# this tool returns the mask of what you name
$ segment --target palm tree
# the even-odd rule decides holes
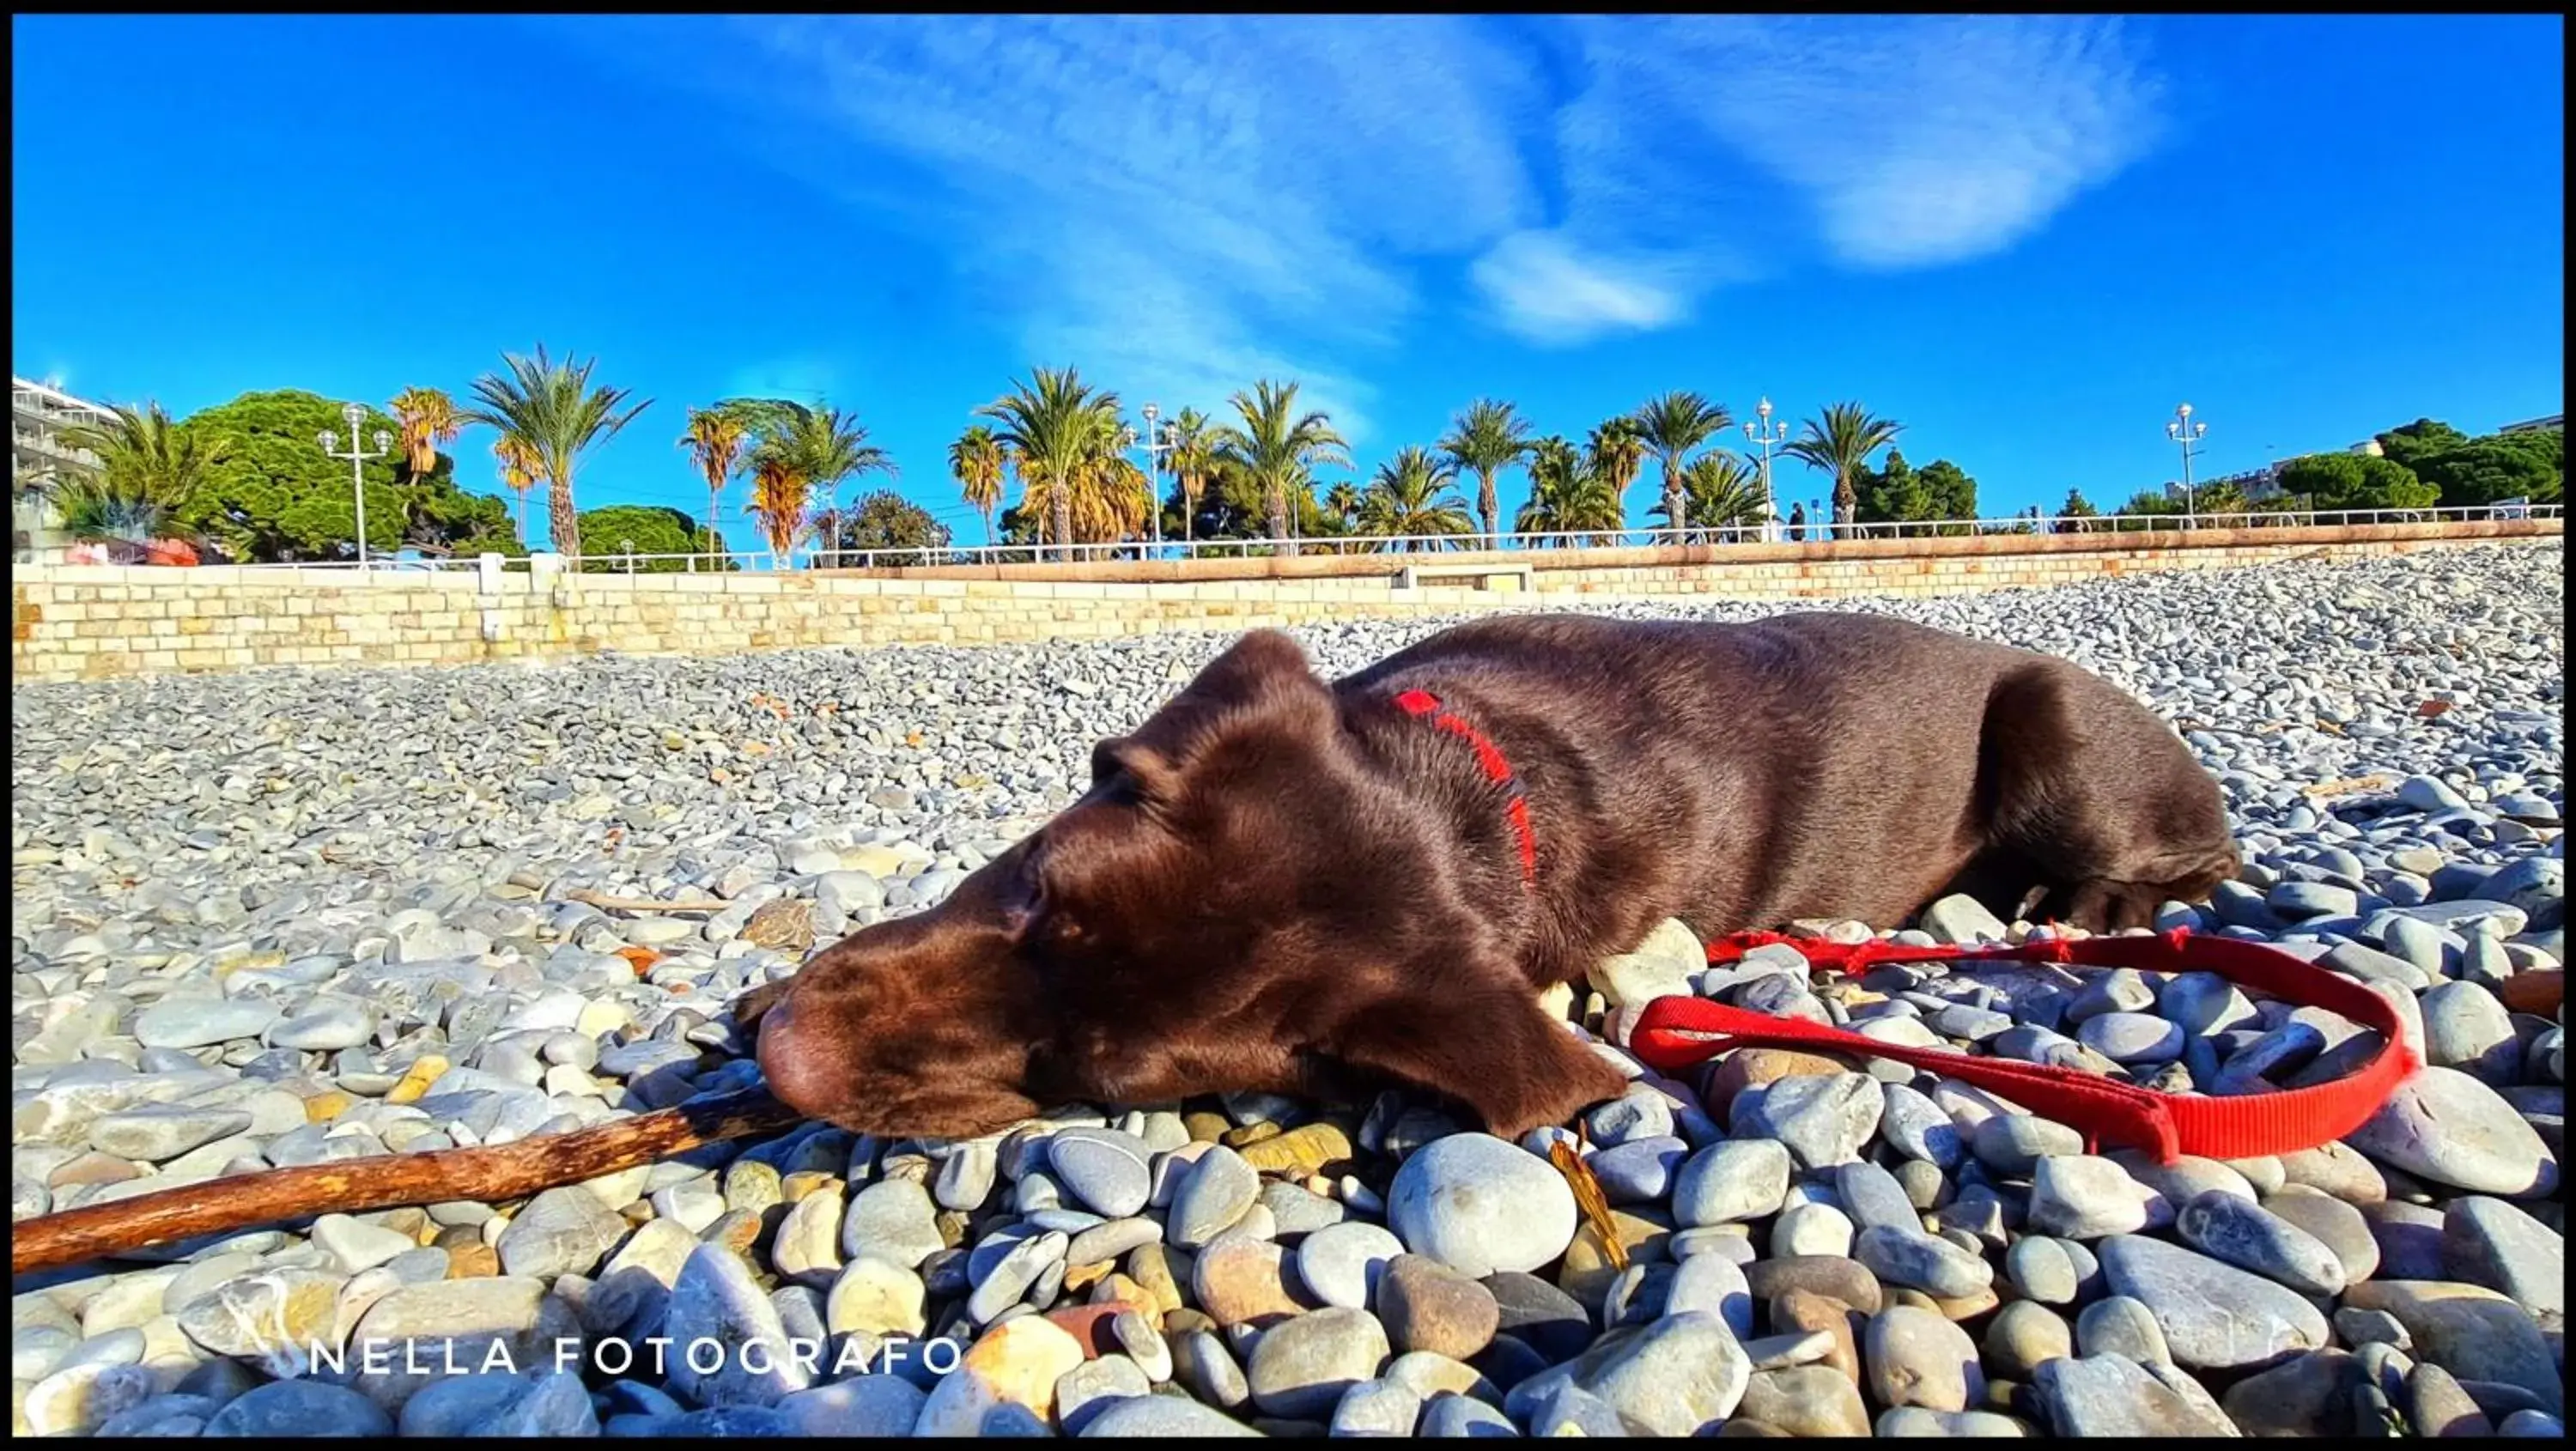
[[[1202,496],[1217,470],[1219,454],[1215,428],[1206,416],[1194,408],[1184,408],[1173,421],[1168,462],[1179,484],[1184,504],[1184,540],[1189,542]]]
[[[707,522],[710,554],[722,549],[718,523],[723,486],[741,467],[743,450],[750,437],[750,423],[739,411],[720,404],[711,408],[689,410],[687,428],[677,443],[688,451],[711,493]]]
[[[1605,421],[1591,431],[1586,444],[1587,462],[1592,470],[1622,503],[1620,524],[1624,527],[1624,494],[1641,472],[1648,447],[1634,419],[1623,416]]]
[[[778,569],[790,566],[795,548],[813,524],[808,508],[810,488],[782,456],[754,457],[748,463],[751,479],[749,510],[759,525]]]
[[[504,434],[494,440],[492,450],[502,483],[516,493],[518,502],[518,537],[524,548],[528,542],[527,509],[531,489],[540,477],[541,465],[524,441],[513,435]]]
[[[1829,405],[1818,419],[1806,422],[1803,436],[1785,445],[1784,451],[1805,461],[1811,467],[1827,470],[1833,477],[1832,513],[1835,526],[1850,525],[1856,506],[1856,480],[1861,471],[1869,467],[1869,456],[1893,441],[1904,425],[1871,416],[1857,401]]]
[[[1133,460],[1106,450],[1075,469],[1062,490],[1066,534],[1057,543],[1074,544],[1114,542],[1143,532],[1151,502],[1151,484]],[[1048,475],[1023,470],[1020,511],[1025,518],[1053,518],[1060,489]]]
[[[423,479],[435,469],[439,447],[456,439],[464,424],[452,399],[440,389],[415,386],[407,388],[390,401],[387,408],[396,416],[406,454],[409,475]]]
[[[898,469],[886,451],[867,442],[867,431],[849,412],[833,407],[767,400],[746,412],[757,419],[747,457],[755,470],[766,467],[772,510],[784,509],[793,494],[799,509],[810,506],[818,490],[825,503],[814,522],[828,549],[836,542],[837,488],[849,477],[872,472],[898,477]]]
[[[993,518],[1003,493],[1007,449],[989,427],[978,424],[968,427],[949,448],[948,458],[952,477],[958,482],[964,500],[984,517],[988,548],[993,542]]]
[[[203,435],[174,422],[158,402],[148,402],[142,410],[117,405],[107,421],[64,428],[58,438],[65,450],[90,455],[91,465],[48,468],[40,484],[67,534],[85,542],[115,542],[141,547],[162,536],[216,468],[231,456],[229,440]]]
[[[1073,502],[1076,538],[1107,542],[1143,534],[1152,510],[1156,505],[1152,482],[1145,470],[1123,451],[1104,451],[1081,476],[1081,488]]]
[[[504,354],[506,374],[485,374],[472,387],[480,406],[459,415],[461,423],[486,425],[522,441],[537,461],[539,474],[549,483],[550,543],[556,552],[577,558],[581,550],[573,484],[576,463],[585,451],[612,438],[652,403],[648,398],[620,411],[631,390],[589,384],[595,361],[552,360],[541,343],[532,358]]]
[[[1284,557],[1296,555],[1296,542],[1289,537],[1290,493],[1310,489],[1312,466],[1321,463],[1349,464],[1344,441],[1331,427],[1327,415],[1320,411],[1296,412],[1297,383],[1261,380],[1251,393],[1236,391],[1231,400],[1242,421],[1242,427],[1225,426],[1217,432],[1222,455],[1242,470],[1260,491],[1270,518],[1271,533]]]
[[[1360,533],[1393,536],[1462,535],[1473,529],[1461,499],[1446,491],[1455,480],[1456,466],[1418,446],[1407,446],[1379,468],[1367,489],[1357,500],[1357,522]],[[1408,543],[1396,546],[1402,550],[1415,547]]]
[[[1677,390],[1648,401],[1634,416],[1638,430],[1647,447],[1662,461],[1664,493],[1663,515],[1668,521],[1686,516],[1682,475],[1687,452],[1731,425],[1729,410],[1693,392]]]
[[[1071,559],[1076,497],[1099,479],[1101,458],[1115,455],[1119,405],[1115,394],[1082,384],[1074,368],[1035,368],[1028,383],[1014,383],[1012,392],[976,411],[1001,425],[997,436],[1013,453],[1023,489],[1021,510],[1024,515],[1043,511],[1062,558]]]
[[[1515,518],[1514,527],[1520,533],[1575,534],[1571,540],[1563,538],[1542,541],[1542,546],[1585,545],[1591,541],[1581,536],[1587,531],[1612,531],[1620,527],[1622,512],[1619,498],[1573,444],[1561,436],[1550,436],[1531,445],[1528,468],[1533,492]]]
[[[1460,414],[1438,446],[1458,468],[1475,474],[1479,482],[1477,512],[1489,548],[1496,544],[1502,522],[1495,477],[1501,469],[1524,460],[1532,448],[1528,424],[1516,414],[1514,404],[1479,398]]]
[[[1337,480],[1326,492],[1324,501],[1326,510],[1347,526],[1354,521],[1364,506],[1363,496],[1359,488],[1349,479]]]
[[[1709,532],[1762,524],[1767,510],[1757,468],[1731,452],[1719,449],[1707,452],[1687,465],[1684,472],[1685,513],[1678,526],[1697,532],[1705,540]],[[1677,522],[1666,518],[1667,527]]]

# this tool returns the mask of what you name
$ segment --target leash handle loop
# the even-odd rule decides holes
[[[2382,1035],[2382,1049],[2356,1072],[2328,1083],[2243,1096],[2168,1095],[2073,1070],[1938,1049],[1884,1043],[1844,1029],[1756,1013],[1696,997],[1670,995],[1648,1002],[1631,1033],[1631,1050],[1648,1065],[1668,1074],[1741,1046],[1774,1046],[1846,1052],[1903,1062],[1990,1088],[2035,1113],[2066,1123],[2086,1135],[2089,1149],[2104,1142],[2150,1150],[2165,1164],[2184,1154],[2230,1160],[2288,1153],[2341,1139],[2366,1123],[2419,1067],[2394,1007],[2367,987],[2269,946],[2177,930],[2153,935],[2047,939],[2006,947],[1906,946],[1882,941],[1842,944],[1761,931],[1738,934],[1707,946],[1711,964],[1735,963],[1756,946],[1788,944],[1821,973],[1852,972],[1880,963],[1934,961],[2023,962],[2167,972],[2206,971],[2285,1002],[2328,1009]]]

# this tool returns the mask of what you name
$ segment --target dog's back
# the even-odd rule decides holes
[[[1659,907],[1704,931],[1729,931],[1818,915],[1899,921],[1948,889],[1970,890],[2007,918],[2029,888],[2049,889],[2040,909],[2073,919],[2100,914],[2108,926],[2141,922],[2168,893],[2196,900],[2235,866],[2216,787],[2169,728],[2136,700],[2068,662],[1891,618],[1839,612],[1798,612],[1749,623],[1637,622],[1571,614],[1500,617],[1447,630],[1336,684],[1346,694],[1423,687],[1457,703],[1511,748],[1539,810],[1582,810],[1596,855],[1618,867],[1620,893],[1642,882]]]

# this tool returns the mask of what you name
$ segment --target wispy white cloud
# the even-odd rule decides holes
[[[1523,231],[1503,238],[1470,266],[1471,280],[1499,310],[1501,323],[1527,339],[1550,343],[1576,343],[1616,330],[1648,331],[1668,325],[1685,315],[1689,300],[1680,270],[1668,262],[1588,256],[1557,232]]]
[[[1873,270],[1947,263],[2007,248],[2153,144],[2156,89],[2117,22],[2077,17],[1754,18],[1616,17],[1503,21],[1465,17],[753,17],[720,22],[636,20],[625,35],[666,72],[727,95],[762,125],[796,120],[795,168],[872,216],[946,249],[978,310],[1008,320],[1031,363],[1072,363],[1131,398],[1210,407],[1257,376],[1295,376],[1357,436],[1365,432],[1370,358],[1422,326],[1491,326],[1536,344],[1567,345],[1687,323],[1710,291],[1808,259]],[[1424,316],[1449,278],[1467,284],[1465,318]]]
[[[1805,200],[1831,257],[1854,268],[1889,269],[1956,262],[2002,250],[2036,230],[2087,188],[2114,176],[2157,142],[2159,85],[2118,20],[2050,16],[1923,16],[1858,20],[1780,17],[1757,20],[1665,19],[1590,23],[1588,38],[1600,63],[1621,73],[1616,102],[1666,128],[1681,128],[1791,185]],[[1624,157],[1594,149],[1591,159],[1606,172],[1622,172]],[[1688,155],[1701,148],[1673,137],[1660,152]]]

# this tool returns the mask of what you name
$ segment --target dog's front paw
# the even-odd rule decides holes
[[[1490,1103],[1478,1105],[1496,1137],[1516,1140],[1534,1129],[1545,1126],[1563,1126],[1593,1106],[1618,1098],[1625,1091],[1627,1080],[1583,1043],[1563,1034],[1569,1050]]]

